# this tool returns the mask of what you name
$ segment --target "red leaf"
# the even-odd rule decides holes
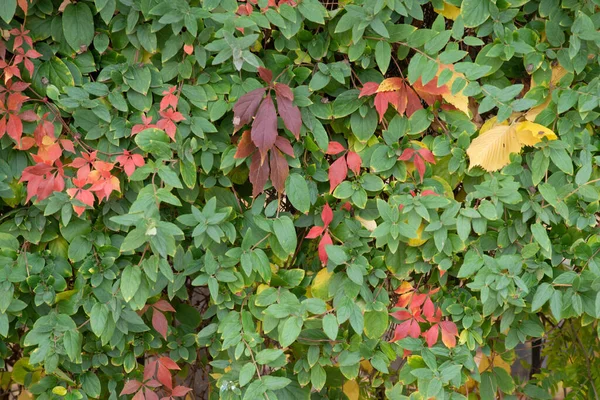
[[[418,154],[414,157],[413,162],[418,173],[420,177],[421,182],[423,182],[423,180],[426,168],[425,164],[422,157]]]
[[[381,122],[387,110],[388,106],[388,99],[386,95],[385,97],[385,93],[378,93],[375,98],[374,103],[377,112],[379,116],[379,121]]]
[[[429,297],[426,298],[423,308],[423,314],[427,319],[429,322],[433,322],[430,319],[434,316],[435,308],[434,304],[433,303]]]
[[[313,239],[318,237],[322,234],[325,229],[324,227],[316,226],[315,226],[311,228],[309,232],[306,236],[307,239]]]
[[[178,370],[182,369],[178,366],[178,364],[168,357],[166,356],[164,356],[159,358],[158,362],[166,367],[170,370]]]
[[[153,310],[152,324],[154,328],[157,332],[161,334],[165,340],[167,339],[168,325],[168,323],[166,318],[162,312],[157,309]]]
[[[347,176],[347,171],[348,169],[345,157],[341,157],[331,164],[328,172],[330,183],[330,193],[334,191],[334,190],[340,183],[344,181]]]
[[[151,380],[154,376],[156,372],[156,368],[158,363],[158,361],[154,360],[146,364],[144,368],[144,375],[143,373],[144,378],[144,382]]]
[[[144,394],[143,393],[143,389],[140,390],[140,391],[136,393],[132,400],[145,400]]]
[[[414,149],[410,148],[406,148],[399,157],[398,160],[405,161],[407,161],[411,159],[415,153]]]
[[[331,238],[328,232],[325,232],[325,233],[318,246],[318,250],[320,261],[321,259],[322,264],[326,264],[328,260],[328,256],[326,250],[326,246],[328,245],[332,245],[333,243]]]
[[[131,394],[137,391],[142,385],[142,383],[136,380],[130,380],[125,383],[123,390],[119,394],[122,395]]]
[[[158,381],[168,388],[172,388],[172,379],[171,374],[169,369],[160,363],[159,362],[157,376]]]
[[[251,161],[249,173],[249,179],[253,186],[252,195],[254,197],[258,196],[258,194],[262,193],[269,177],[269,171],[270,173],[269,162],[261,163],[261,158],[259,153],[254,153]]]
[[[421,330],[419,325],[416,321],[412,320],[407,320],[403,322],[396,327],[392,341],[395,341],[403,339],[408,336],[415,338],[419,337],[421,333]]]
[[[422,103],[421,105],[421,100],[417,95],[412,89],[408,88],[406,91],[407,101],[406,111],[406,115],[409,117],[415,112],[423,108]]]
[[[245,130],[242,134],[241,140],[238,142],[238,146],[234,158],[237,159],[245,158],[252,154],[256,150],[256,146],[254,144],[251,139],[251,135],[250,130]]]
[[[295,158],[295,155],[292,147],[288,139],[284,138],[285,137],[278,136],[275,143],[275,146],[284,153],[293,158]]]
[[[13,139],[18,143],[20,141],[23,131],[23,125],[21,119],[16,115],[12,114],[8,114],[8,121],[6,126],[6,130],[9,136]]]
[[[449,321],[442,321],[440,323],[442,334],[442,342],[449,348],[456,347],[456,337],[458,337],[458,331],[456,326],[453,322]]]
[[[176,396],[179,397],[184,396],[193,389],[183,386],[177,386],[173,389],[172,396]]]
[[[277,117],[274,104],[272,98],[269,96],[264,99],[259,108],[254,121],[252,125],[251,134],[252,141],[257,147],[260,153],[261,161],[262,162],[266,159],[267,153],[273,146],[277,137]]]
[[[359,98],[372,95],[376,93],[379,87],[379,84],[375,82],[367,82],[360,91]]]
[[[289,86],[285,84],[280,83],[276,83],[275,86],[275,90],[277,97],[277,98],[279,102],[279,98],[283,98],[293,102],[294,96],[293,92]]]
[[[254,116],[263,98],[266,88],[262,87],[249,92],[239,98],[233,108],[234,116],[233,122],[234,126],[234,133],[242,126],[250,122]]]
[[[159,400],[159,398],[157,394],[149,389],[150,388],[145,388],[144,391],[145,396],[145,400]]]
[[[300,132],[302,124],[301,113],[297,106],[293,105],[292,101],[286,98],[282,97],[277,94],[277,103],[279,115],[282,117],[285,127],[291,132],[293,133],[297,140],[298,140],[300,136]]]
[[[276,149],[272,149],[270,153],[270,178],[273,185],[278,193],[282,193],[285,188],[285,182],[289,174],[289,166],[286,159],[280,151]]]
[[[425,148],[422,148],[418,150],[419,155],[427,162],[431,164],[435,164],[436,162],[435,157],[431,151]]]
[[[326,203],[322,211],[321,215],[325,228],[329,226],[333,219],[333,212],[331,208],[328,203]]]
[[[268,84],[270,84],[272,81],[272,71],[263,67],[258,67],[258,73],[261,79],[264,81]]]
[[[326,152],[326,154],[333,155],[337,154],[345,150],[345,149],[339,142],[331,141],[333,142],[329,142],[328,148]]]
[[[437,324],[434,324],[424,335],[424,336],[428,345],[428,347],[432,347],[436,343],[438,339],[439,329]]]
[[[362,162],[360,156],[356,153],[350,150],[347,154],[347,164],[349,169],[353,171],[356,176],[360,175],[360,170]]]
[[[191,55],[193,53],[194,49],[193,45],[187,44],[185,44],[183,48],[184,52],[189,55]]]
[[[160,311],[167,312],[174,312],[176,311],[168,301],[160,299],[151,306],[153,307],[160,310]]]

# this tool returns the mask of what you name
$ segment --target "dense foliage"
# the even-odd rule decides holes
[[[600,376],[598,332],[600,313],[599,157],[600,85],[600,2],[596,0],[78,0],[0,0],[0,338],[0,390],[43,399],[161,399],[202,397],[193,381],[199,370],[209,372],[211,399],[398,399],[523,398],[548,399],[565,389],[571,398],[598,399]],[[517,345],[534,343],[546,358],[526,383],[510,374]]]

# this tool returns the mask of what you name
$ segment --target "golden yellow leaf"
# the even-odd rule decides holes
[[[328,272],[327,268],[323,268],[318,272],[313,280],[311,287],[311,293],[313,297],[319,298],[323,300],[328,300],[329,298],[328,287],[329,289],[329,281],[334,272]]]
[[[454,82],[457,78],[465,79],[465,76],[461,73],[454,71],[453,65],[440,64],[440,67],[436,75],[439,76],[444,69],[450,69],[453,74],[452,76],[445,85],[450,89],[445,93],[442,94],[442,98],[448,103],[452,105],[467,115],[467,116],[472,117],[471,112],[469,108],[469,101],[468,97],[463,94],[464,89],[453,95],[451,91],[452,86]]]
[[[537,106],[532,108],[525,114],[525,118],[529,121],[535,121],[536,117],[545,109],[547,108],[551,101],[551,98],[550,93],[545,101],[545,102]]]
[[[373,371],[373,368],[369,360],[361,360],[360,363],[361,368],[366,372],[369,374]]]
[[[443,6],[442,9],[434,9],[435,12],[442,15],[446,18],[452,20],[456,20],[460,13],[460,8],[457,7],[446,2],[443,2]]]
[[[499,170],[510,163],[510,153],[520,153],[522,146],[532,146],[540,142],[545,137],[549,140],[556,140],[557,136],[553,131],[539,124],[534,123],[527,121],[509,125],[494,125],[490,128],[484,124],[486,130],[473,140],[467,151],[469,157],[471,162],[469,168],[479,165],[484,169],[491,172]]]
[[[518,138],[522,145],[533,146],[541,141],[544,137],[550,140],[556,140],[557,136],[552,130],[539,124],[528,121],[524,121],[516,124],[516,129]]]
[[[388,78],[383,80],[380,84],[377,90],[378,93],[383,92],[395,91],[400,89],[403,86],[404,82],[402,78],[395,77],[393,78]]]
[[[478,165],[487,171],[495,171],[499,170],[510,163],[510,153],[519,153],[522,147],[517,137],[514,127],[499,125],[487,130],[484,135],[481,135],[474,139],[467,150],[467,153],[470,159],[470,168]]]
[[[354,380],[349,380],[344,383],[343,387],[343,391],[346,396],[347,396],[349,400],[358,400],[359,398],[359,392],[360,392],[358,383]]]
[[[23,389],[19,395],[18,398],[18,400],[30,400],[34,398],[33,394],[30,392],[24,389]]]
[[[552,91],[556,86],[559,81],[569,72],[561,66],[557,65],[552,67],[551,79],[549,86],[550,91],[549,92],[544,103],[532,108],[525,114],[525,118],[529,121],[535,121],[536,118],[543,110],[547,108],[551,101],[551,95]],[[530,87],[532,89],[537,86],[532,75]]]
[[[481,136],[492,128],[497,125],[502,125],[507,126],[509,125],[507,120],[506,120],[499,124],[497,124],[497,118],[498,117],[494,116],[485,121],[483,125],[481,126],[479,136]]]
[[[417,237],[415,238],[410,238],[407,243],[409,247],[418,247],[422,245],[427,242],[428,239],[422,239],[422,233],[424,229],[424,227],[422,223],[421,224],[417,230]]]

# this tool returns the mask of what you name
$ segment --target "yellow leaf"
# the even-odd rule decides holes
[[[373,220],[368,220],[364,219],[359,216],[355,216],[355,219],[359,221],[363,227],[372,232],[373,231],[374,231],[377,226],[377,223]]]
[[[550,90],[548,94],[544,103],[532,108],[526,113],[525,118],[529,121],[535,121],[536,118],[543,110],[547,108],[551,101],[551,95],[552,91],[556,86],[561,79],[569,72],[562,67],[563,66],[557,65],[552,67],[552,70],[550,84],[549,86]],[[532,75],[530,87],[532,89],[537,86]]]
[[[556,140],[557,136],[553,131],[541,125],[527,121],[508,126],[503,124],[495,125],[495,117],[485,122],[479,135],[471,144],[467,150],[467,153],[471,161],[469,169],[477,165],[490,172],[499,170],[510,163],[510,153],[520,153],[522,146],[533,146],[541,141],[545,137],[549,140]],[[488,121],[493,127],[486,126]]]
[[[56,386],[52,389],[52,393],[62,397],[63,395],[64,397],[67,393],[67,389],[65,387],[61,386]]]
[[[329,285],[329,281],[333,274],[333,272],[328,272],[327,268],[323,268],[318,272],[313,280],[311,287],[311,293],[313,297],[319,298],[323,300],[329,300],[329,291],[328,293]]]
[[[424,229],[422,222],[417,231],[417,237],[415,238],[410,238],[408,241],[408,246],[413,247],[418,247],[422,245],[427,242],[428,239],[422,239],[422,233]]]
[[[460,8],[457,7],[446,2],[443,2],[443,6],[442,9],[434,9],[435,12],[442,15],[446,18],[452,20],[456,20],[460,13]]]
[[[497,125],[503,125],[508,126],[508,121],[506,120],[501,123],[502,124],[497,124],[497,117],[495,116],[491,118],[490,118],[484,122],[485,123],[481,126],[479,136],[481,136],[492,128]]]
[[[369,374],[373,371],[373,368],[369,360],[362,360],[361,362],[360,360],[360,365],[363,370]]]
[[[524,121],[516,124],[516,129],[518,138],[522,145],[533,146],[541,141],[544,137],[550,140],[556,140],[557,136],[552,130],[539,124],[528,121]]]
[[[343,391],[346,396],[347,396],[349,400],[358,400],[359,398],[359,387],[358,383],[354,380],[349,380],[344,383],[343,387]]]
[[[393,78],[388,78],[383,80],[380,84],[377,90],[377,93],[384,92],[395,91],[400,89],[404,84],[404,82],[402,78],[395,77]]]
[[[468,97],[463,94],[464,89],[453,95],[451,91],[452,86],[454,81],[458,78],[465,79],[465,76],[461,73],[454,71],[453,65],[440,64],[440,67],[436,75],[439,76],[444,69],[450,69],[453,74],[452,76],[445,85],[450,89],[447,92],[442,94],[442,98],[448,103],[452,105],[467,115],[467,116],[472,117],[471,112],[469,108],[469,101]],[[457,8],[458,12],[461,11]]]
[[[467,150],[467,153],[470,159],[470,164],[469,169],[478,165],[487,171],[495,171],[499,170],[510,163],[510,153],[519,153],[521,149],[521,145],[517,137],[514,127],[499,125],[490,129],[483,134],[474,139]]]

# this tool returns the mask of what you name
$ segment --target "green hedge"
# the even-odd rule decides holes
[[[192,379],[200,370],[210,375],[210,398],[235,399],[517,399],[548,399],[567,388],[570,398],[597,399],[600,388],[598,326],[600,315],[599,157],[600,85],[600,2],[596,0],[245,0],[0,0],[0,12],[0,362],[0,390],[43,399],[140,399],[200,398]],[[518,344],[532,344],[546,359],[534,357],[529,381],[511,375]]]

